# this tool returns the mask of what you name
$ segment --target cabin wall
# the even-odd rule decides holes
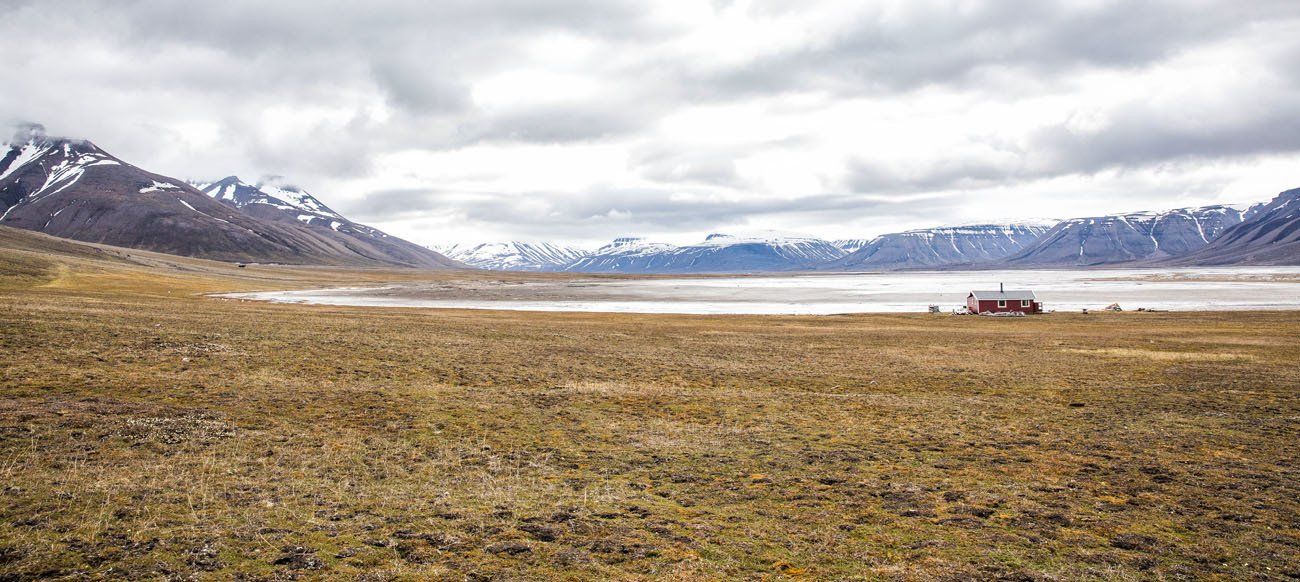
[[[997,300],[979,300],[977,309],[972,309],[978,313],[982,313],[989,312],[994,313],[1013,312],[1034,313],[1038,312],[1038,305],[1036,301],[1031,301],[1028,307],[1022,307],[1019,300],[1008,300],[1005,307],[998,307]]]

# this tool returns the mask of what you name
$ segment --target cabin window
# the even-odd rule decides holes
[[[998,308],[1004,308],[1008,305],[1007,304],[1005,300],[998,300],[997,304]]]
[[[1026,307],[1024,308],[1030,307],[1030,301],[1028,300],[1021,300],[1021,307]]]

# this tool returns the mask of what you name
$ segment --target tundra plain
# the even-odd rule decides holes
[[[513,312],[288,305],[211,298],[210,293],[400,282],[531,281],[564,276],[345,270],[232,265],[81,244],[0,227],[0,578],[395,579],[1246,579],[1279,580],[1300,578],[1300,312],[1058,314],[1004,319],[912,314],[832,316],[700,316]]]

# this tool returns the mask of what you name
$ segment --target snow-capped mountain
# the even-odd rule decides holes
[[[1242,222],[1242,211],[1230,206],[1217,205],[1160,212],[1144,212],[1063,220],[1023,250],[1004,259],[1007,266],[1082,266],[1166,259],[1186,255],[1205,247],[1228,228]]]
[[[293,219],[279,220],[212,199],[184,181],[143,170],[114,157],[88,141],[46,136],[39,126],[30,126],[0,149],[0,224],[88,242],[228,261],[279,262],[301,264],[351,264],[451,267],[460,265],[436,253],[397,239],[382,245]]]
[[[317,220],[322,224],[340,224],[348,221],[326,206],[313,196],[294,186],[285,184],[278,178],[264,180],[256,184],[250,184],[241,180],[236,176],[229,176],[215,182],[207,183],[193,183],[196,188],[217,200],[242,209],[255,205],[264,205],[290,213],[299,221],[310,224]]]
[[[986,262],[1003,258],[1023,249],[1049,230],[1049,226],[1035,223],[1014,223],[1010,224],[988,224],[921,229],[883,235],[871,240],[846,256],[823,267],[830,269],[907,269],[941,267]]]
[[[750,236],[739,236],[718,233],[708,235],[703,242],[679,247],[663,243],[652,243],[636,238],[621,238],[574,263],[565,270],[588,272],[654,273],[721,273],[783,271],[807,269],[824,262],[843,256],[843,251],[828,241],[811,237],[766,233]]]
[[[6,210],[0,220],[14,215],[14,221],[20,217],[15,212],[38,205],[77,184],[91,168],[109,166],[123,166],[122,162],[112,157],[88,141],[51,138],[31,127],[25,135],[16,136],[13,141],[4,145],[4,154],[0,161],[0,202]],[[162,188],[175,186],[164,184]],[[98,170],[93,173],[98,177]]]
[[[372,227],[353,222],[330,208],[308,192],[286,183],[279,177],[267,178],[255,184],[246,182],[234,175],[209,183],[194,183],[195,187],[215,200],[258,218],[283,223],[296,223],[306,227],[317,236],[332,239],[337,244],[360,255],[380,260],[416,265],[458,266],[439,253],[385,233]]]
[[[474,267],[492,270],[531,271],[560,271],[582,258],[588,256],[590,252],[579,248],[540,242],[507,241],[472,245],[456,244],[435,247],[436,250],[449,257]]]
[[[639,237],[621,237],[568,265],[564,270],[583,272],[633,273],[638,272],[659,272],[658,268],[666,256],[678,248],[668,243],[652,242]]]
[[[1243,214],[1243,221],[1226,229],[1202,249],[1175,261],[1182,264],[1203,264],[1212,265],[1235,264],[1300,265],[1300,188],[1282,192],[1269,202],[1253,206]]]

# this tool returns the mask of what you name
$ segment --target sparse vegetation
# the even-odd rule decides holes
[[[225,265],[91,247],[0,229],[0,578],[244,578],[489,579],[494,578],[1283,579],[1300,577],[1300,393],[1300,314],[1287,312],[1067,314],[1011,319],[909,315],[813,317],[703,317],[370,309],[266,304],[205,298],[208,291],[301,287],[343,280],[488,276],[337,271]]]

